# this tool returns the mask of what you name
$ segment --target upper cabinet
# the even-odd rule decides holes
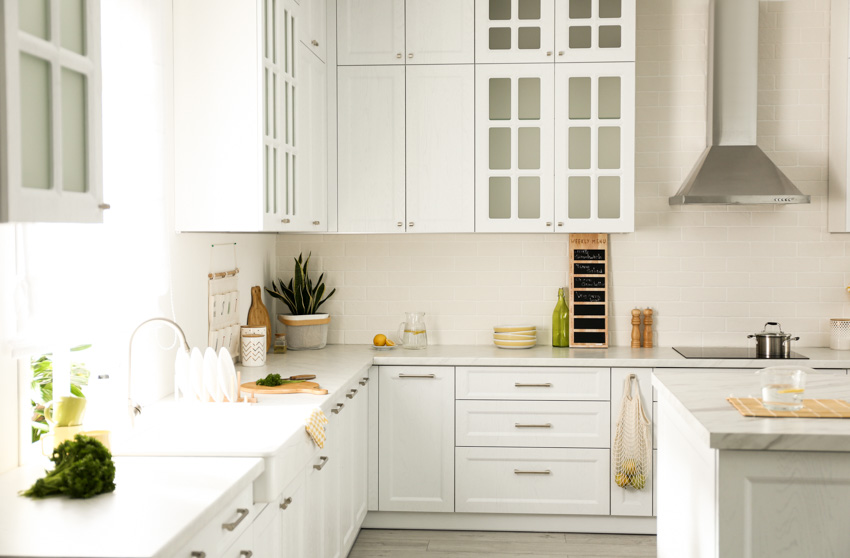
[[[256,0],[249,2],[178,0],[174,1],[174,78],[176,223],[179,231],[327,231],[326,180],[326,87],[324,63],[297,38],[310,0],[300,5],[291,0]]]
[[[327,62],[327,0],[300,0],[302,15],[302,23],[298,31],[298,36],[301,42],[305,44],[321,61]]]
[[[850,72],[850,49],[848,43],[850,24],[850,12],[847,1],[842,0],[831,1],[830,65],[829,84],[830,89],[829,110],[829,150],[828,199],[828,232],[850,232],[850,189],[847,184],[850,173],[850,152],[848,138],[850,127],[850,88],[847,83]]]
[[[635,61],[635,0],[516,0],[476,0],[476,63],[501,63]]]
[[[338,41],[338,65],[460,64],[468,64],[474,62],[474,0],[351,0],[338,3],[337,23]]]
[[[2,73],[0,80],[0,222],[69,222],[102,223],[102,212],[109,207],[102,200],[101,130],[100,4],[98,0],[66,0],[61,2],[45,0],[9,0],[2,4],[2,26],[3,44],[0,50]]]

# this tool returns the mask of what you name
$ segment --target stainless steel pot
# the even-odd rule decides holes
[[[756,347],[757,357],[762,358],[789,358],[791,351],[791,341],[795,341],[801,339],[798,337],[793,337],[789,334],[783,332],[780,324],[776,322],[767,322],[762,332],[748,335],[747,339],[752,338],[756,338]],[[778,331],[767,332],[767,326],[776,326]]]

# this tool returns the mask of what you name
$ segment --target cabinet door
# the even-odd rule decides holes
[[[103,215],[101,164],[101,110],[100,1],[74,2],[3,1],[0,14],[4,46],[0,53],[0,148],[0,222],[66,222],[101,223]]]
[[[320,59],[324,62],[327,60],[327,0],[302,0],[301,2],[304,13],[298,34],[299,39],[303,43]]]
[[[346,555],[355,542],[366,511],[366,479],[367,423],[368,399],[366,389],[358,385],[346,394],[345,408],[341,412],[342,431],[345,438],[340,447],[344,455],[340,462],[339,470],[340,474],[339,501],[341,548],[342,554]]]
[[[618,486],[613,479],[614,470],[609,475],[609,481],[611,493],[611,515],[630,516],[653,516],[653,495],[654,465],[650,463],[651,471],[646,480],[646,486],[641,490],[636,490],[632,487],[624,488]],[[613,445],[614,436],[622,402],[624,381],[631,374],[635,374],[638,379],[637,384],[640,390],[639,396],[645,413],[651,422],[653,421],[652,390],[651,382],[652,370],[644,368],[613,368],[611,372],[611,440]],[[650,460],[654,456],[654,452],[650,451]]]
[[[338,232],[403,232],[405,216],[405,79],[404,68],[383,66],[369,67],[338,67]]]
[[[405,6],[406,64],[470,64],[474,62],[474,0],[407,0]]]
[[[454,369],[450,367],[380,367],[379,396],[380,419],[379,448],[379,510],[388,511],[454,512]]]
[[[555,65],[555,104],[555,217],[558,232],[632,232],[634,228],[634,63],[607,63],[603,64],[585,64]]]
[[[279,510],[281,543],[282,554],[269,554],[269,556],[281,556],[285,558],[299,558],[307,555],[306,551],[307,545],[306,537],[307,531],[307,505],[305,487],[305,473],[301,472],[284,490],[278,502],[271,504],[277,506]]]
[[[555,28],[556,62],[606,62],[635,61],[636,0],[566,0],[555,4]]]
[[[333,518],[328,509],[328,503],[331,498],[337,498],[333,491],[335,483],[332,479],[333,470],[330,466],[336,456],[332,454],[329,442],[326,440],[325,448],[320,449],[308,466],[306,477],[306,495],[307,499],[305,536],[307,551],[304,556],[323,558],[333,556],[334,549],[338,547],[337,532],[338,520],[335,504],[333,508]],[[329,418],[328,431],[328,437],[332,436],[330,428],[332,418]]]
[[[346,0],[337,3],[337,47],[338,65],[404,64],[403,56],[405,43],[404,28],[404,0]]]
[[[281,510],[276,502],[267,505],[254,521],[252,525],[253,535],[253,541],[252,545],[254,554],[258,556],[270,556],[279,557],[283,556],[283,541],[281,515]]]
[[[473,65],[436,65],[432,66],[409,66],[406,70],[406,197],[407,231],[412,232],[472,232],[474,228],[474,71]]]
[[[554,62],[554,0],[476,0],[476,63],[509,63]]]
[[[230,547],[221,554],[221,558],[251,558],[255,552],[254,545],[254,526],[253,524],[248,527]],[[265,555],[258,552],[258,556],[265,556]]]
[[[523,65],[484,65],[476,67],[476,232],[545,232],[554,230],[552,205],[554,168],[552,142],[554,135],[554,65],[527,64]]]

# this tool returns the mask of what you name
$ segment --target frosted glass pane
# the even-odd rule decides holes
[[[291,214],[291,208],[290,201],[292,197],[291,188],[291,184],[290,153],[287,152],[285,158],[285,179],[284,177],[285,185],[286,209],[285,208],[286,214]]]
[[[591,115],[591,78],[585,77],[573,78],[569,78],[569,119],[590,119]]]
[[[278,134],[278,130],[277,125],[278,119],[277,115],[278,111],[278,75],[274,72],[272,75],[271,109],[272,107],[271,115],[272,137],[277,140]]]
[[[288,10],[284,10],[283,40],[284,73],[290,74],[290,63],[291,53],[289,47],[290,41],[293,31],[290,27],[291,23],[290,15]]]
[[[265,212],[268,213],[271,211],[271,187],[269,162],[270,160],[269,153],[270,147],[266,145],[263,150],[264,161],[263,164],[264,175],[265,193]]]
[[[491,28],[489,31],[489,50],[507,50],[511,48],[511,28]]]
[[[489,0],[489,20],[511,20],[511,0]]]
[[[19,29],[27,33],[46,40],[50,40],[49,33],[50,25],[48,0],[18,0],[19,20]]]
[[[61,72],[62,94],[62,160],[63,178],[62,187],[63,191],[82,192],[88,191],[87,136],[86,78],[82,74],[63,68]]]
[[[60,7],[60,32],[61,46],[69,50],[82,55],[86,55],[86,16],[85,12],[86,4],[85,0],[62,0]]]
[[[620,215],[620,178],[615,176],[606,176],[598,178],[598,214],[599,218],[619,219]]]
[[[591,160],[590,151],[591,143],[590,139],[591,131],[589,127],[571,127],[569,130],[569,152],[568,156],[570,169],[589,169]]]
[[[489,132],[489,169],[509,169],[511,165],[511,128],[491,128]]]
[[[277,185],[278,173],[277,167],[278,157],[278,151],[276,148],[272,148],[271,174],[270,181],[270,185],[272,193],[273,206],[273,210],[276,214],[278,211],[278,189]]]
[[[599,0],[599,18],[618,18],[622,17],[622,11],[621,0]]]
[[[541,111],[541,85],[540,78],[518,78],[518,116],[520,120],[539,120]]]
[[[586,19],[592,17],[592,5],[591,0],[569,0],[569,17],[572,19]]]
[[[540,219],[540,177],[519,177],[518,182],[518,217],[521,219]]]
[[[591,48],[591,27],[587,26],[571,26],[569,29],[569,48],[573,49],[584,48]]]
[[[590,177],[582,177],[574,176],[569,178],[568,187],[568,217],[571,219],[590,219]]]
[[[270,13],[270,4],[273,0],[264,0],[263,5],[263,23],[264,21],[263,30],[263,45],[264,57],[270,58],[271,54],[270,48],[272,31],[271,32],[272,21],[269,17]]]
[[[291,137],[290,131],[292,124],[290,106],[290,86],[289,82],[285,82],[284,87],[284,117],[285,137],[284,141],[286,145],[292,145],[290,135]]]
[[[490,78],[489,83],[489,120],[509,120],[511,117],[511,80],[508,78]]]
[[[277,0],[271,0],[271,21],[269,26],[271,37],[271,57],[273,62],[277,65],[277,49],[278,21],[276,16],[277,6]]]
[[[541,32],[539,27],[520,27],[518,30],[518,49],[526,49],[535,50],[540,49],[541,39]]]
[[[599,48],[621,48],[621,26],[599,26]]]
[[[265,69],[263,76],[263,96],[264,118],[264,134],[268,137],[270,127],[271,113],[272,111],[270,105],[269,93],[268,91],[270,86],[269,79],[270,73],[268,69]]]
[[[518,16],[520,20],[529,20],[540,19],[541,15],[541,0],[519,0],[518,11]]]
[[[51,93],[50,88],[50,66],[47,61],[25,54],[21,54],[20,61],[21,85],[21,135],[22,165],[22,186],[26,188],[41,189],[51,189],[52,164],[50,106]]]
[[[620,169],[620,127],[600,127],[598,131],[598,153],[599,163],[598,168],[603,169]]]
[[[600,77],[598,83],[598,115],[600,119],[619,119],[621,115],[621,85],[619,77]]]
[[[510,177],[489,177],[489,219],[509,219],[511,212],[511,202],[510,181]]]
[[[540,169],[540,128],[518,128],[518,169]]]

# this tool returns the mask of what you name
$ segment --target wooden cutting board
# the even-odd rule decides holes
[[[726,399],[744,416],[750,417],[821,418],[850,418],[850,404],[844,400],[832,399],[803,399],[803,408],[797,411],[773,411],[764,407],[761,400],[757,398],[740,398],[730,397]]]
[[[305,393],[319,395],[325,395],[329,393],[327,389],[320,388],[319,384],[315,382],[304,381],[302,382],[277,386],[258,386],[255,381],[241,384],[240,391],[251,394],[259,394],[263,395],[282,394]]]
[[[272,336],[270,319],[268,311],[262,301],[262,291],[260,286],[255,286],[251,288],[252,302],[248,312],[247,325],[253,327],[266,327],[266,351],[267,353],[271,345]]]

